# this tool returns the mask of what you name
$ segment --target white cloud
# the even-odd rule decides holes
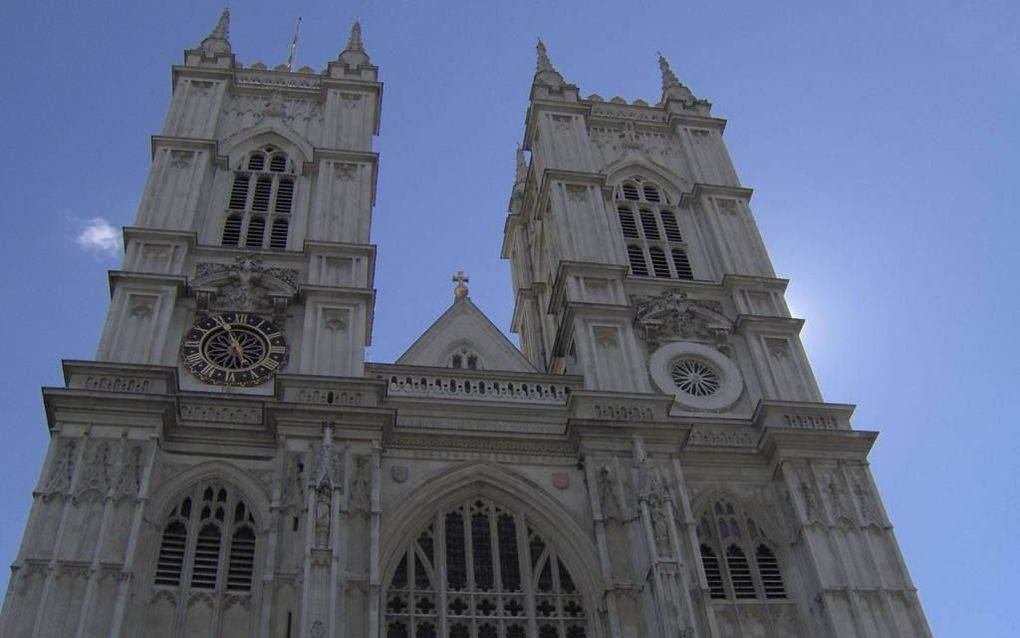
[[[119,257],[121,249],[121,236],[119,231],[103,218],[97,217],[85,221],[83,227],[76,238],[76,243],[83,248],[113,257]]]

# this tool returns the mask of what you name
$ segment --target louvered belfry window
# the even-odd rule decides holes
[[[774,549],[775,545],[764,533],[749,513],[729,499],[721,498],[712,503],[702,514],[697,530],[700,546],[701,561],[711,599],[736,601],[749,600],[767,601],[778,600],[787,601],[787,596],[779,562]]]
[[[626,246],[631,274],[637,276],[651,276],[660,278],[693,280],[694,276],[687,252],[687,245],[680,231],[676,210],[660,187],[640,177],[632,177],[618,186],[615,194],[617,214]]]
[[[562,558],[534,529],[527,518],[486,499],[471,499],[438,513],[404,551],[388,582],[385,601],[385,638],[585,638],[590,635],[583,597]]]
[[[158,554],[154,584],[156,588],[210,592],[216,594],[243,594],[251,592],[254,574],[257,541],[253,516],[245,502],[231,485],[216,481],[211,481],[196,486],[185,495],[169,514],[164,525]]]
[[[266,146],[248,154],[234,171],[221,240],[222,245],[260,249],[267,248],[277,250],[286,250],[295,190],[295,165],[284,152],[272,146]]]

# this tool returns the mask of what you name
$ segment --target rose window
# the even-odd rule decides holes
[[[697,397],[704,397],[713,395],[721,388],[722,380],[719,373],[711,366],[699,359],[691,358],[685,358],[674,362],[670,369],[670,375],[676,387],[686,394]]]

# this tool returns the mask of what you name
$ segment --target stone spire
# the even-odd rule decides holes
[[[339,56],[338,61],[346,65],[351,68],[356,68],[360,66],[370,64],[370,59],[364,49],[360,22],[356,20],[353,24],[350,33],[346,46]]]
[[[666,102],[669,99],[676,99],[685,102],[690,102],[695,100],[693,93],[685,86],[681,83],[676,75],[671,69],[668,61],[662,53],[658,53],[658,61],[662,77],[662,102]]]
[[[224,9],[216,25],[212,31],[201,43],[199,47],[206,56],[213,57],[217,55],[228,54],[232,52],[229,40],[229,20],[230,18],[229,9]]]
[[[533,83],[540,84],[538,83],[554,86],[566,84],[561,74],[555,69],[550,60],[545,46],[540,38],[536,45],[537,55],[536,71]]]

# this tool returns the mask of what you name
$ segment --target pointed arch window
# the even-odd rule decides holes
[[[226,215],[220,240],[223,246],[242,246],[248,248],[281,250],[286,249],[295,189],[296,171],[295,163],[281,150],[273,146],[265,146],[250,153],[240,161],[233,174]]]
[[[215,595],[243,595],[251,593],[254,573],[257,541],[254,518],[246,503],[231,485],[215,481],[199,484],[180,500],[167,517],[163,527],[157,559],[154,584],[157,589],[171,589],[185,594],[198,591],[211,592]]]
[[[688,255],[688,247],[680,231],[676,209],[659,186],[641,177],[635,176],[621,183],[615,190],[616,208],[622,234],[625,240],[631,274],[637,276],[652,276],[660,278],[694,280],[694,275]]]
[[[774,543],[767,537],[749,513],[729,499],[723,498],[715,501],[701,514],[697,531],[699,540],[701,560],[710,599],[735,601],[748,600],[770,601],[777,600],[787,601],[787,595]]]
[[[404,551],[388,582],[385,601],[385,637],[392,638],[583,638],[589,635],[584,601],[567,567],[554,548],[537,533],[526,517],[485,499],[472,499],[438,513]]]

